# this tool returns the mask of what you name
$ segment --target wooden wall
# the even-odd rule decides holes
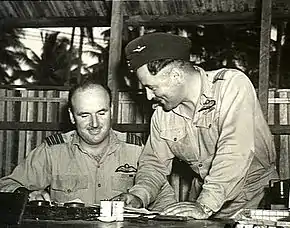
[[[18,163],[23,160],[27,153],[40,144],[45,137],[55,132],[53,124],[59,123],[64,117],[65,112],[64,111],[67,100],[68,91],[46,90],[48,91],[34,90],[0,89],[0,119],[2,126],[0,129],[0,158],[1,176],[9,174]],[[35,126],[31,128],[29,124],[34,124]]]

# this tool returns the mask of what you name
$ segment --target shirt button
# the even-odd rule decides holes
[[[97,165],[97,168],[100,168],[100,165]]]
[[[198,165],[198,167],[202,168],[200,167],[204,166],[200,163]]]
[[[177,141],[177,138],[175,136],[174,141]]]
[[[71,189],[67,189],[67,193],[71,193],[73,191]]]
[[[101,184],[99,182],[98,187],[101,187]]]

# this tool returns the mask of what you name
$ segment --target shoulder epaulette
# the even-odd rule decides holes
[[[45,138],[45,140],[49,146],[60,144],[64,143],[65,142],[63,137],[62,134],[58,133],[60,134],[54,134],[49,136]]]
[[[140,146],[142,146],[143,145],[142,138],[139,136],[135,134],[129,133],[128,132],[126,142],[130,144],[134,144]]]
[[[219,80],[224,80],[224,77],[227,70],[225,69],[220,71],[214,76],[213,80],[213,84],[214,83]]]

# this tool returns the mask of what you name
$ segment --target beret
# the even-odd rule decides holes
[[[126,45],[125,50],[125,54],[127,61],[128,66],[131,71],[136,70],[143,65],[151,61],[165,59],[169,59],[190,60],[190,54],[191,42],[188,38],[176,35],[165,33],[157,32],[159,33],[153,33],[144,35],[133,40]]]

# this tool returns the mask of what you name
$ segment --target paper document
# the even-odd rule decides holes
[[[136,208],[128,207],[124,207],[124,213],[138,214],[147,215],[156,215],[161,213],[157,211],[152,211],[148,210],[145,208]]]

